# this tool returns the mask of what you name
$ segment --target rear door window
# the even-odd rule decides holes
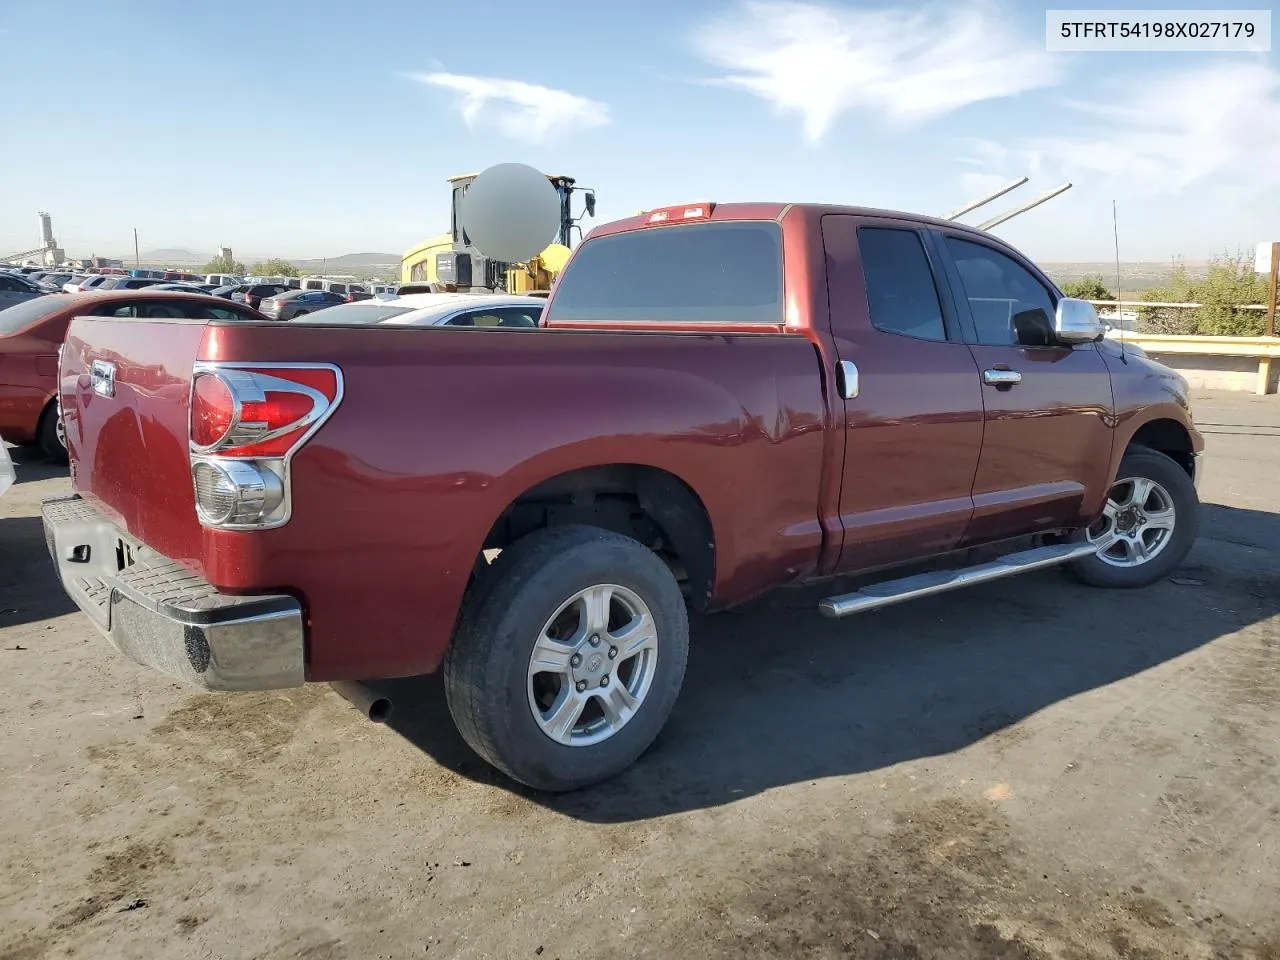
[[[603,322],[685,322],[782,324],[783,315],[782,247],[779,225],[771,221],[728,221],[647,228],[588,240],[577,251],[559,279],[555,299],[548,312],[548,321]]]
[[[913,230],[873,227],[862,227],[857,230],[871,323],[880,331],[927,340],[946,340],[946,330],[935,280],[919,234]]]

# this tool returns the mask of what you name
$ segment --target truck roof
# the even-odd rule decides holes
[[[789,214],[816,219],[826,215],[845,215],[871,217],[884,217],[917,222],[987,236],[985,232],[964,224],[927,215],[886,209],[836,204],[767,202],[741,202],[719,203],[711,202],[711,216],[694,221],[700,223],[735,220],[781,220]],[[638,215],[596,226],[590,233],[591,238],[649,227],[647,219],[655,210],[670,210],[682,205],[675,204],[652,208]],[[674,219],[664,225],[675,225],[680,220]],[[698,201],[687,205],[696,206],[708,201]]]

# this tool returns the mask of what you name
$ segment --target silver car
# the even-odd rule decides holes
[[[306,322],[345,325],[379,324],[383,325],[444,326],[517,328],[537,328],[546,301],[541,298],[487,293],[441,293],[437,294],[412,294],[385,299],[374,299],[334,306],[309,317]]]

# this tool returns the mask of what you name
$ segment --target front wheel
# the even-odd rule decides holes
[[[1117,480],[1111,488],[1102,516],[1081,535],[1098,549],[1096,554],[1070,564],[1069,569],[1084,582],[1097,586],[1123,588],[1145,587],[1166,577],[1184,561],[1197,535],[1201,510],[1195,486],[1185,470],[1167,455],[1147,448],[1133,447],[1123,456]]]
[[[630,766],[652,744],[672,710],[684,677],[688,647],[688,622],[682,594],[669,568],[658,556],[634,539],[593,527],[569,525],[536,532],[503,550],[470,591],[443,672],[449,709],[462,737],[478,754],[517,781],[541,791],[567,791],[605,780]]]

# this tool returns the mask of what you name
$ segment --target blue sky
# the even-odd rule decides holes
[[[0,254],[36,245],[38,209],[51,212],[58,238],[71,255],[124,254],[137,227],[143,248],[232,246],[238,255],[322,256],[361,251],[397,252],[448,227],[447,176],[515,160],[598,189],[598,222],[629,215],[637,209],[699,199],[841,202],[940,214],[1003,180],[1026,174],[1032,183],[980,212],[986,215],[1071,179],[1074,189],[996,231],[1040,260],[1107,260],[1112,256],[1111,201],[1117,199],[1124,260],[1197,259],[1280,236],[1280,67],[1273,53],[1046,53],[1043,5],[1015,0],[954,0],[940,4],[648,0],[644,3],[369,0],[365,3],[224,0],[215,6],[127,0],[111,5],[63,0],[52,17],[43,3],[0,1],[0,79],[9,101],[0,183]],[[1121,8],[1267,7],[1256,0],[1223,4],[1128,1]]]

